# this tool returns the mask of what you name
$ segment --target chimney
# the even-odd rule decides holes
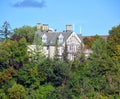
[[[72,32],[72,25],[66,25],[66,32]]]
[[[41,30],[41,26],[40,23],[37,23],[37,30]]]
[[[48,31],[49,29],[48,24],[43,24],[43,26],[42,30],[44,31]]]

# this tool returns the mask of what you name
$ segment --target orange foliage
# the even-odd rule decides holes
[[[13,76],[17,76],[17,74],[15,70],[11,67],[6,70],[2,72],[0,72],[0,83],[7,82],[12,79]]]

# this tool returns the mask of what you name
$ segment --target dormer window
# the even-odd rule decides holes
[[[63,43],[63,38],[64,38],[62,34],[60,34],[58,38],[58,42],[61,43]]]
[[[42,41],[43,43],[47,43],[47,36],[44,34],[42,37]]]

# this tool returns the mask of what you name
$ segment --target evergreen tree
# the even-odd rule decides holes
[[[31,61],[32,61],[36,62],[34,61],[38,62],[42,61],[42,59],[44,55],[43,45],[41,35],[37,34],[35,34],[34,39],[34,45],[33,46],[34,50],[31,49],[31,45],[28,47],[30,51],[29,54],[30,58],[31,56]]]
[[[3,29],[4,35],[6,39],[8,38],[11,32],[10,31],[10,24],[6,21],[5,21],[2,27]]]
[[[119,94],[120,96],[120,90],[119,92],[120,88],[120,25],[117,26],[112,28],[109,32],[108,41],[107,39],[108,43],[108,47],[109,51],[108,51],[111,58],[112,58],[113,64],[111,70],[111,74],[110,74],[107,76],[108,80],[111,90],[112,93],[116,93],[115,92]]]
[[[58,61],[59,59],[59,53],[58,49],[59,45],[58,44],[58,40],[56,38],[55,45],[55,49],[54,56],[54,60]]]
[[[68,62],[68,52],[67,43],[65,43],[65,45],[63,55],[63,61]]]
[[[80,43],[80,44],[76,53],[76,58],[79,62],[83,62],[85,58],[84,51],[85,51],[85,47],[84,47],[83,43]]]

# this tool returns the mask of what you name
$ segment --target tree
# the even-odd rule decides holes
[[[66,83],[68,79],[69,71],[69,67],[67,63],[60,61],[54,61],[56,60],[52,61],[51,62],[50,64],[52,65],[48,65],[49,69],[48,67],[47,74],[47,82],[53,83],[52,84],[56,87],[61,86],[62,84],[62,86],[66,85]]]
[[[6,83],[10,82],[10,81],[13,77],[17,76],[17,74],[15,70],[16,69],[14,69],[11,67],[7,68],[9,69],[4,69],[4,70],[0,72],[0,84],[2,85],[3,84],[4,85]]]
[[[22,85],[18,84],[15,83],[12,87],[8,89],[9,97],[11,99],[25,99],[26,97],[26,93],[25,89]]]
[[[119,80],[117,79],[120,79],[118,75],[120,74],[119,71],[120,70],[118,67],[116,71],[116,67],[114,63],[108,53],[107,46],[107,42],[106,42],[101,38],[99,38],[93,43],[92,48],[93,52],[90,56],[88,60],[87,60],[82,64],[74,71],[71,73],[70,78],[67,84],[68,87],[72,94],[72,97],[77,98],[79,97],[79,99],[88,98],[95,99],[100,98],[110,98],[111,96],[112,95],[116,97],[117,97],[116,93],[118,93],[119,87]]]
[[[120,47],[119,49],[120,45],[120,25],[117,26],[112,28],[109,32],[108,40],[107,40],[109,45],[108,48],[109,49],[110,55],[113,59],[119,61],[120,63],[120,52],[119,54],[120,51]]]
[[[27,47],[25,39],[24,38],[19,41],[20,42],[9,40],[5,40],[0,46],[0,52],[2,52],[0,58],[0,62],[1,68],[4,68],[12,66],[13,67],[17,69],[18,69],[24,65],[24,63],[27,63],[28,61]]]
[[[11,33],[9,29],[10,29],[10,24],[6,21],[5,21],[2,27],[3,28],[3,32],[6,39],[8,38],[10,33]]]
[[[98,40],[99,36],[97,35],[94,36],[86,37],[83,39],[83,43],[84,43],[86,48],[89,49],[93,46],[92,45],[97,38]]]
[[[58,48],[59,44],[58,46],[58,40],[56,38],[55,45],[55,49],[54,56],[54,60],[58,61],[59,59],[59,53]]]
[[[30,51],[29,52],[29,57],[31,57],[31,60],[35,62],[35,61],[38,62],[42,62],[42,58],[44,60],[43,56],[44,57],[45,56],[44,53],[42,40],[41,35],[40,35],[36,33],[35,32],[34,39],[34,45],[32,46],[31,45],[28,47]],[[31,49],[31,47],[33,47],[34,50]]]
[[[85,57],[84,53],[85,49],[84,44],[81,42],[76,53],[76,58],[79,62],[80,63],[84,61]]]
[[[12,39],[15,35],[22,38],[24,37],[26,39],[27,43],[32,44],[33,43],[35,30],[34,27],[26,26],[22,26],[22,27],[14,29],[14,33],[12,37]]]
[[[120,85],[119,87],[120,83],[120,79],[119,81],[120,77],[120,25],[117,26],[112,28],[109,32],[108,41],[107,39],[109,46],[108,44],[109,54],[110,56],[114,62],[113,67],[111,71],[112,71],[110,75],[108,75],[108,78],[109,84],[111,88],[111,90],[114,90],[117,94],[118,92],[120,96],[120,91],[116,91],[119,90],[120,90]]]
[[[63,55],[63,61],[68,62],[68,52],[67,43],[65,43],[65,45]]]
[[[102,38],[98,39],[93,43],[92,48],[93,52],[90,57],[88,63],[87,61],[87,65],[86,65],[88,69],[86,72],[90,80],[89,85],[90,83],[94,92],[101,92],[101,90],[103,90],[104,87],[104,91],[102,91],[105,96],[105,94],[111,95],[111,94],[113,95],[117,93],[119,93],[119,85],[120,81],[117,79],[120,79],[120,72],[119,65],[114,62],[113,61],[111,57],[109,56],[107,47],[107,45],[108,47],[107,42],[105,42]]]

